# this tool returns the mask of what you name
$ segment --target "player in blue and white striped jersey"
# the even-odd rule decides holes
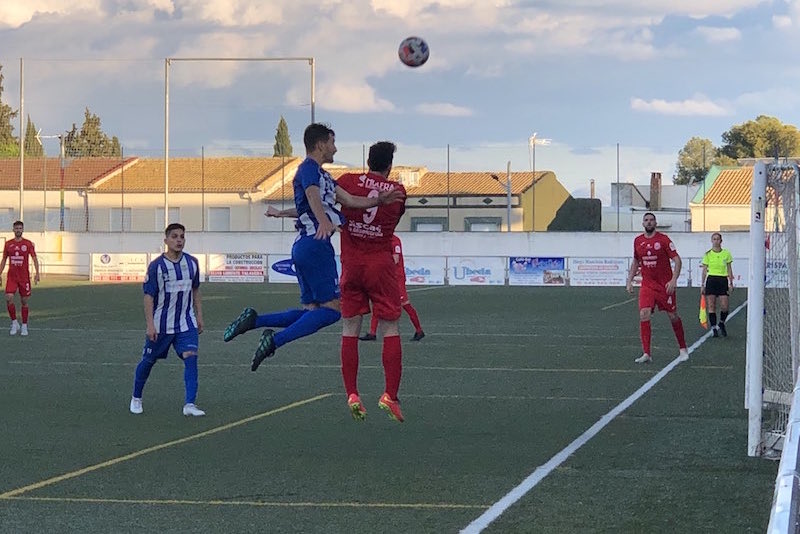
[[[185,401],[182,413],[187,416],[201,416],[206,414],[195,405],[198,386],[198,372],[197,365],[199,333],[203,332],[202,302],[200,291],[199,263],[195,257],[183,252],[185,241],[185,227],[179,223],[172,223],[166,228],[164,241],[168,250],[150,263],[143,286],[146,323],[146,337],[141,360],[136,369],[133,393],[129,410],[135,414],[142,413],[142,392],[151,370],[158,359],[166,359],[171,346],[184,362]]]

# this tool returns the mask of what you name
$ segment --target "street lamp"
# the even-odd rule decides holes
[[[501,181],[499,177],[495,174],[491,174],[492,178],[505,187],[506,191],[507,203],[507,232],[511,232],[511,214],[512,210],[511,199],[511,189],[512,185],[511,176],[511,163],[512,162],[508,161],[507,166],[507,171],[506,178],[505,182]]]
[[[60,231],[65,231],[65,223],[64,219],[65,213],[64,190],[65,169],[66,165],[65,152],[65,138],[64,134],[54,135],[41,135],[41,128],[35,133],[35,138],[39,145],[43,147],[42,139],[59,139],[59,157],[60,179],[60,208],[59,227]],[[44,222],[44,226],[43,230],[46,231],[47,227],[46,198],[47,192],[45,181],[44,187],[44,211],[43,216]],[[44,163],[45,180],[46,180],[47,159],[45,154]]]
[[[551,143],[551,139],[539,138],[537,136],[537,132],[534,132],[528,139],[531,166],[532,178],[532,231],[535,232],[535,186],[536,182],[535,171],[535,145],[548,145]]]

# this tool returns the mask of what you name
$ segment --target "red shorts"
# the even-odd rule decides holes
[[[5,292],[7,294],[15,294],[18,290],[21,297],[29,297],[31,294],[31,287],[30,278],[28,277],[22,280],[18,279],[13,276],[8,276],[6,281]]]
[[[641,286],[639,294],[639,309],[643,309],[648,308],[652,310],[657,309],[671,313],[676,312],[677,307],[676,292],[670,295],[667,294],[665,289],[658,291],[646,286]]]
[[[370,302],[372,302],[373,312],[378,319],[390,321],[398,320],[401,316],[400,293],[396,277],[394,271],[395,267],[391,256],[387,256],[387,261],[378,261],[368,264],[342,265],[342,273],[340,281],[341,301],[341,310],[343,318],[348,318],[366,314],[370,312]]]

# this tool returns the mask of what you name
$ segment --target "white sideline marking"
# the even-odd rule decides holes
[[[609,305],[601,308],[601,311],[605,311],[613,308],[627,304],[636,300],[637,298],[638,297],[634,297],[624,301]]]
[[[475,534],[480,533],[511,506],[524,496],[564,461],[595,436],[616,417],[628,408],[675,368],[681,362],[676,358],[621,403],[606,414],[591,427],[544,464],[538,467],[516,487],[495,503],[485,512],[460,531],[463,534]],[[713,334],[710,330],[688,348],[689,355]],[[730,313],[729,318],[734,316],[747,305],[747,300]]]

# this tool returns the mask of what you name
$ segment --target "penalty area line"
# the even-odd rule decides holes
[[[612,304],[601,308],[601,311],[604,311],[620,306],[630,303],[636,300],[637,298],[638,297],[634,297],[624,301]]]
[[[320,400],[331,397],[334,393],[326,393],[303,400],[294,402],[284,406],[195,434],[150,447],[77,470],[47,479],[0,494],[0,500],[13,498],[25,493],[77,477],[103,468],[108,467],[143,456],[147,454],[202,438],[221,432],[273,415]]]
[[[459,532],[463,534],[479,534],[510,507],[518,501],[536,486],[547,476],[596,435],[614,419],[627,409],[659,382],[678,365],[682,362],[676,358],[627,398],[602,417],[597,422],[544,464],[538,467],[526,478],[481,515]],[[687,348],[689,355],[693,352],[712,335],[710,330]],[[734,316],[747,305],[746,301],[729,314],[729,318]]]
[[[174,505],[191,506],[239,506],[262,507],[291,508],[347,508],[422,509],[487,509],[490,505],[480,504],[434,503],[348,502],[315,502],[309,501],[301,502],[222,500],[221,499],[209,500],[148,499],[124,499],[83,497],[79,498],[69,497],[46,497],[23,496],[19,497],[9,497],[5,500],[45,502],[55,502],[103,504],[158,505],[170,506]]]

